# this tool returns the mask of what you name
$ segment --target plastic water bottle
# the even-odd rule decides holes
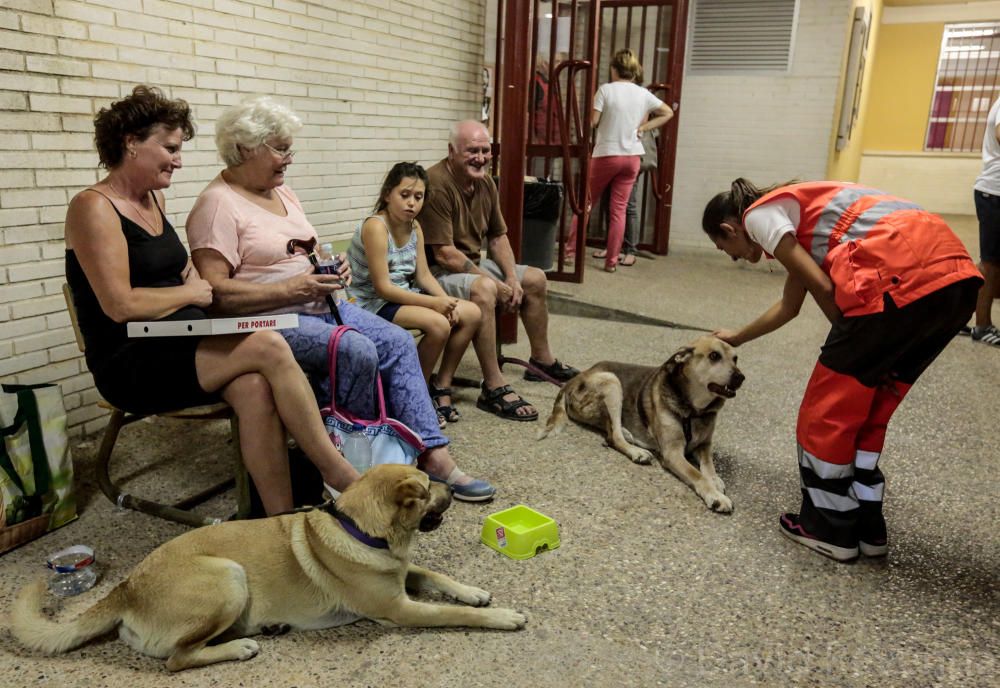
[[[341,262],[337,254],[334,253],[334,246],[330,243],[324,243],[319,246],[318,252],[318,272],[322,274],[335,275],[339,274]],[[343,290],[334,293],[334,298],[337,302],[343,300]]]
[[[372,457],[371,444],[364,432],[363,426],[357,423],[353,425],[352,431],[344,434],[341,450],[344,456],[359,473],[363,473],[372,466]]]
[[[54,553],[48,558],[47,567],[53,571],[53,575],[49,582],[49,588],[52,593],[61,597],[67,597],[76,595],[91,589],[96,582],[97,574],[94,565],[95,557],[92,549],[84,545],[76,545]]]
[[[336,274],[340,266],[340,260],[334,252],[332,243],[325,243],[320,245],[318,252],[319,271],[323,274]]]

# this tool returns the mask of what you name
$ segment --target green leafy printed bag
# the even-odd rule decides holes
[[[77,517],[73,483],[73,470],[67,435],[67,420],[60,389],[57,385],[44,384],[40,385],[0,385],[0,512],[0,554],[73,520]]]

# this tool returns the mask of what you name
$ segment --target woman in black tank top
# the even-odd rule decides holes
[[[125,411],[150,414],[216,401],[221,396],[239,415],[242,457],[269,514],[291,509],[292,499],[285,439],[286,429],[318,468],[328,486],[342,490],[359,476],[329,440],[309,384],[283,338],[275,331],[208,337],[127,338],[126,323],[133,320],[201,319],[212,302],[212,288],[198,274],[163,210],[163,192],[181,165],[181,144],[195,134],[186,102],[166,99],[158,89],[138,85],[131,95],[100,111],[95,120],[95,140],[102,165],[109,175],[71,200],[66,221],[66,271],[86,346],[86,359],[101,395]]]

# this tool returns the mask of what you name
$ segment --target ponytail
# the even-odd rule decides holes
[[[629,49],[624,49],[616,52],[611,61],[611,65],[616,71],[620,78],[628,80],[642,79],[642,67],[634,53]]]
[[[758,188],[746,179],[741,177],[733,181],[729,191],[720,193],[713,197],[706,206],[703,216],[702,223],[703,231],[711,238],[720,238],[724,232],[721,228],[722,223],[732,218],[742,221],[742,217],[751,206],[763,196],[776,189],[795,183],[795,180],[762,189]]]
[[[742,219],[743,215],[749,207],[769,190],[762,190],[758,188],[745,178],[739,177],[731,183],[730,194],[737,218]]]

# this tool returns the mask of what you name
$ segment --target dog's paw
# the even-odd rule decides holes
[[[654,457],[651,451],[638,447],[634,446],[629,449],[628,456],[634,463],[642,465],[647,465],[651,463]]]
[[[483,610],[489,614],[486,627],[502,630],[519,630],[525,627],[528,618],[522,613],[512,609],[501,608],[499,609]]]
[[[462,589],[457,591],[454,597],[459,601],[474,607],[483,607],[489,605],[492,596],[488,591],[471,586],[462,586]]]
[[[716,475],[717,476],[713,476],[712,480],[716,488],[720,492],[725,493],[725,483],[720,477]]]
[[[242,661],[248,660],[256,656],[260,650],[258,643],[250,638],[243,638],[235,641],[234,640],[236,653],[235,659]]]
[[[731,513],[733,509],[732,501],[725,495],[720,492],[710,492],[703,497],[706,504],[712,511],[719,513]]]

